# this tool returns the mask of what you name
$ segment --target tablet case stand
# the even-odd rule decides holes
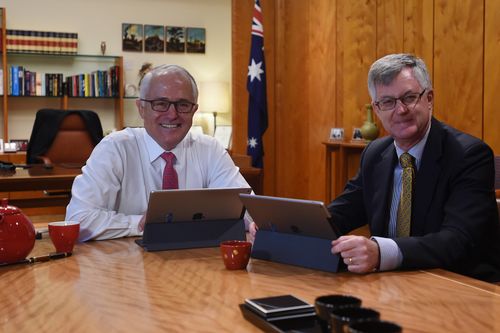
[[[320,270],[330,272],[337,272],[339,269],[339,255],[335,255],[331,253],[331,240],[308,236],[298,234],[284,233],[262,229],[257,231],[252,249],[251,257],[253,258],[272,261]]]
[[[146,223],[143,238],[136,240],[136,243],[141,246],[147,251],[156,251],[180,249],[206,247],[216,247],[220,245],[220,242],[227,240],[246,240],[246,236],[245,227],[243,219],[228,219],[224,220],[204,220],[180,222],[160,223]]]

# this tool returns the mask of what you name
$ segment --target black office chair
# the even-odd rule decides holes
[[[27,164],[33,164],[42,163],[48,166],[56,165],[69,168],[80,168],[85,164],[93,149],[100,141],[103,137],[103,132],[101,123],[98,116],[95,112],[87,110],[72,110],[42,109],[37,112],[30,139],[27,150]]]

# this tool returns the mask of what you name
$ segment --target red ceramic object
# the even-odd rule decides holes
[[[234,240],[229,241],[225,241],[221,242],[220,247],[221,252],[224,263],[227,269],[232,270],[245,269],[249,261],[251,250],[252,243],[246,241]]]
[[[29,219],[16,207],[8,205],[8,199],[2,199],[0,207],[0,263],[11,263],[25,259],[34,247],[35,239],[35,230],[33,225]]]

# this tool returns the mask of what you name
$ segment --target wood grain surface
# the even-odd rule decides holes
[[[343,127],[347,138],[351,137],[353,127],[361,127],[366,117],[363,105],[370,101],[366,86],[367,72],[372,62],[385,54],[396,52],[414,53],[425,60],[434,83],[435,97],[434,113],[438,119],[484,140],[491,146],[496,155],[500,155],[500,143],[498,93],[500,66],[500,26],[496,21],[500,7],[498,0],[320,0],[302,1],[288,0],[262,0],[265,25],[265,46],[268,69],[268,93],[271,97],[269,110],[271,126],[265,136],[266,151],[265,166],[265,194],[323,200],[326,196],[324,182],[326,178],[321,142],[328,139],[329,128]],[[246,131],[247,93],[245,89],[250,34],[247,20],[251,16],[252,0],[232,0],[233,22],[233,74],[238,73],[233,79],[233,117],[234,145],[243,151],[246,144]]]
[[[168,251],[162,252],[145,252],[130,239],[77,243],[72,257],[36,264],[5,267],[0,268],[0,331],[7,332],[259,332],[257,328],[243,318],[238,306],[245,298],[284,294],[293,294],[311,303],[317,296],[337,293],[354,295],[361,298],[365,306],[377,309],[383,318],[401,324],[406,332],[500,332],[498,321],[500,313],[500,287],[440,270],[378,273],[359,275],[348,273],[326,273],[287,265],[252,259],[246,270],[232,271],[225,270],[218,248]],[[54,250],[48,238],[36,242],[32,255],[42,255]]]

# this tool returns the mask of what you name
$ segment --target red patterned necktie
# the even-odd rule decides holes
[[[163,173],[163,178],[162,189],[178,189],[178,177],[177,173],[174,168],[173,165],[175,161],[176,157],[173,153],[169,152],[164,152],[161,156],[166,162],[166,164]]]

